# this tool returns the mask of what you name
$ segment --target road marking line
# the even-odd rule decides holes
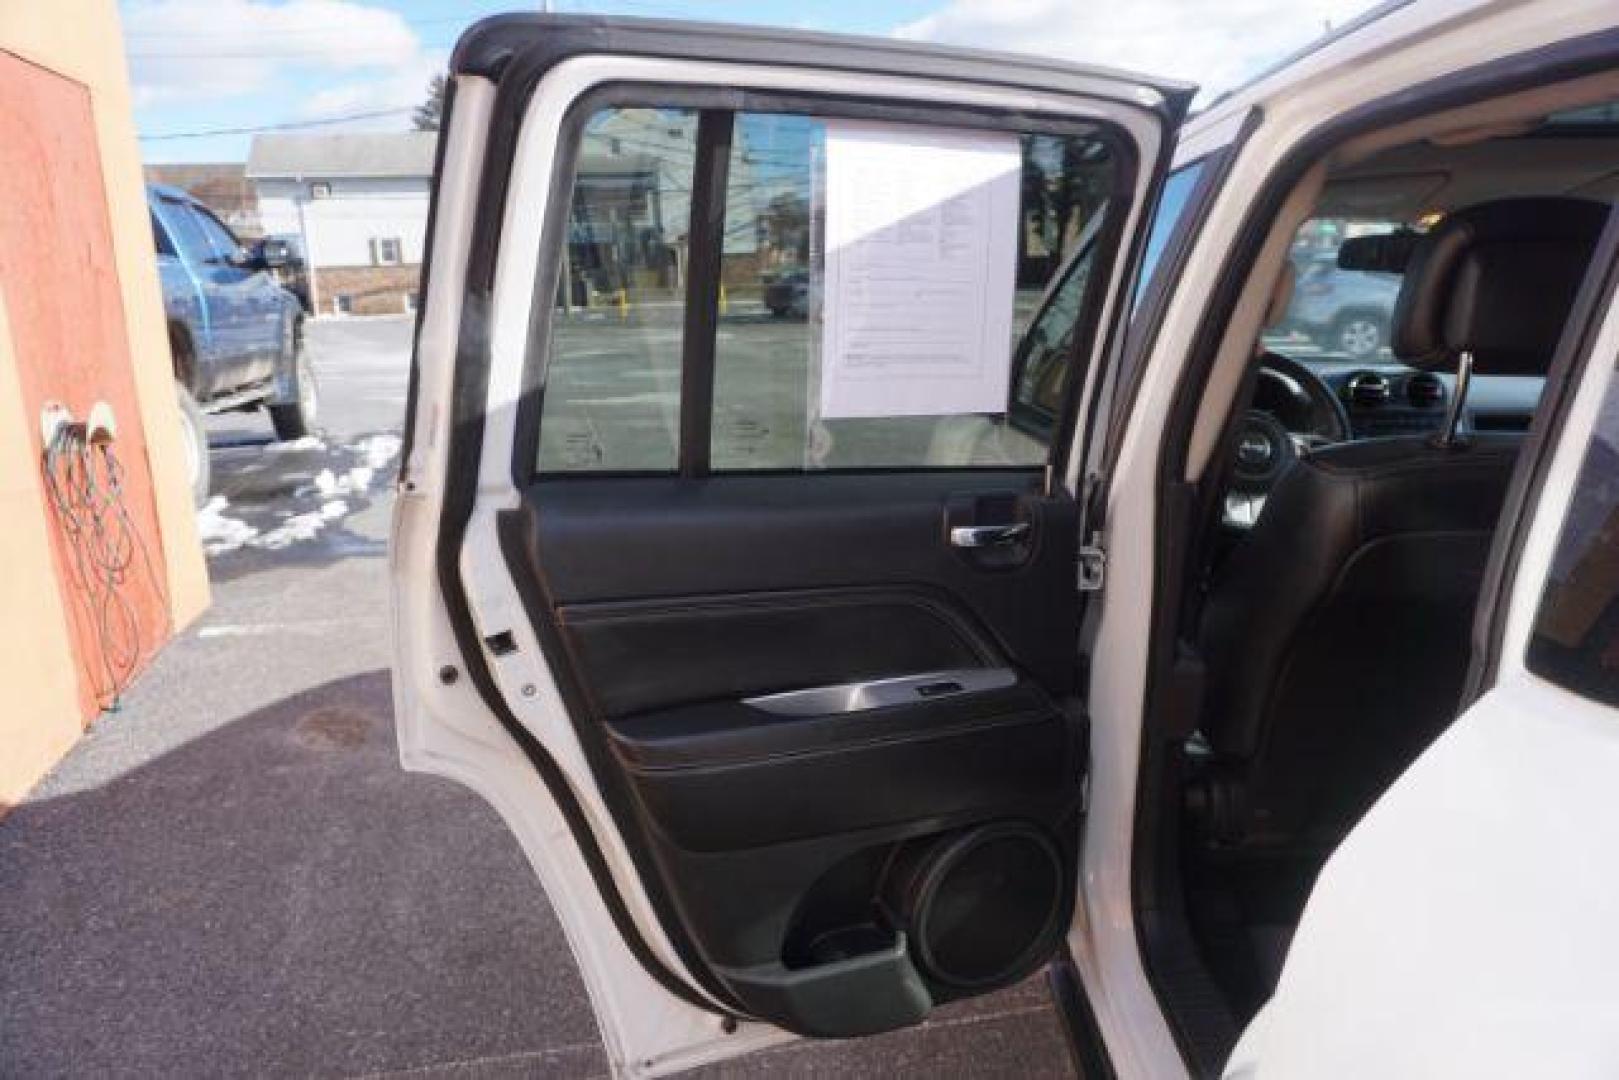
[[[372,618],[356,617],[340,619],[315,619],[286,622],[251,624],[217,624],[201,626],[196,631],[198,638],[235,637],[292,632],[297,633],[321,632],[325,630],[359,626],[386,626],[389,620],[379,617]]]

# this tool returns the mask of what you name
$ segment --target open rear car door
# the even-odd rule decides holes
[[[519,839],[569,937],[617,1073],[649,1076],[716,1060],[797,1035],[848,1037],[917,1024],[936,1005],[1011,984],[1059,954],[1074,910],[1087,768],[1080,616],[1096,553],[1082,553],[1081,465],[1087,416],[1117,350],[1125,299],[1188,89],[1046,61],[787,32],[515,15],[477,25],[457,47],[437,176],[405,456],[392,545],[397,723],[403,764],[463,781],[494,805]]]

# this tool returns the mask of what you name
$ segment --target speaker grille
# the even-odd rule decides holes
[[[998,824],[968,831],[945,845],[928,861],[913,895],[912,926],[918,961],[927,973],[945,983],[964,988],[980,987],[1009,979],[1049,953],[1061,929],[1057,922],[1063,909],[1063,863],[1055,846],[1045,834],[1029,824]]]

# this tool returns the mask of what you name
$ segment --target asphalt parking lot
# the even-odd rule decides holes
[[[396,762],[390,716],[386,536],[407,376],[410,323],[405,319],[327,321],[311,326],[309,344],[322,391],[322,436],[295,444],[272,444],[267,420],[256,414],[212,418],[216,496],[202,516],[214,602],[0,829],[0,1075],[33,1077],[78,1075],[597,1076],[607,1071],[588,1002],[560,929],[514,842],[484,803],[451,782],[402,773]],[[922,1028],[868,1040],[787,1047],[703,1075],[1039,1076],[1069,1073],[1060,1030],[1039,979],[999,994],[942,1010]]]

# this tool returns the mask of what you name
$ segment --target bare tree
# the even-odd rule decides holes
[[[760,219],[765,243],[777,261],[790,260],[799,264],[807,264],[809,257],[809,240],[810,222],[808,201],[795,191],[781,191],[771,197]]]
[[[446,77],[442,74],[435,74],[428,85],[428,95],[424,103],[416,108],[412,117],[413,128],[418,131],[438,131],[442,121],[446,84]]]

